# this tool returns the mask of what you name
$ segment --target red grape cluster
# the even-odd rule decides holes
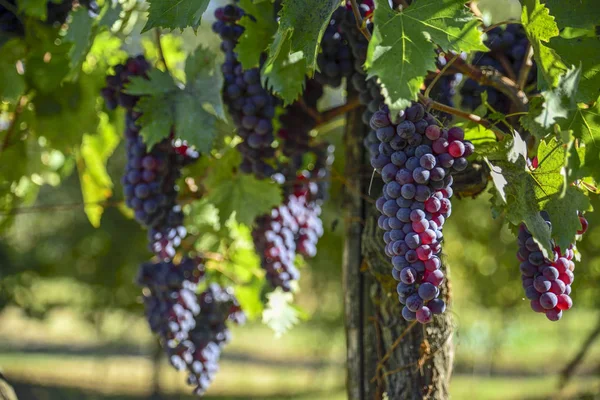
[[[218,363],[223,346],[229,341],[230,333],[226,324],[228,320],[237,324],[245,322],[245,317],[237,300],[230,289],[225,289],[215,284],[208,285],[208,289],[197,295],[198,286],[205,279],[205,271],[202,258],[185,258],[177,266],[171,262],[146,263],[141,266],[138,276],[138,284],[144,287],[144,300],[147,318],[153,332],[157,333],[172,365],[177,369],[188,371],[188,383],[196,387],[195,393],[200,395],[204,393],[212,381],[218,369]]]
[[[574,280],[574,273],[575,265],[572,259],[574,258],[573,244],[563,251],[559,246],[554,246],[553,251],[549,258],[545,257],[538,243],[536,243],[525,224],[521,224],[517,240],[519,247],[517,258],[521,262],[520,269],[522,276],[522,283],[526,296],[531,302],[531,307],[535,312],[544,313],[550,321],[557,321],[561,319],[563,311],[570,309],[573,304],[571,297],[571,285]],[[588,222],[581,214],[580,217],[581,229],[577,232],[580,236],[587,230]],[[551,231],[552,226],[546,213],[542,211],[542,215]]]
[[[401,313],[406,320],[417,320],[422,323],[430,323],[433,314],[443,313],[446,306],[443,300],[438,299],[440,285],[444,279],[439,256],[443,237],[442,230],[445,220],[451,215],[452,173],[467,168],[466,158],[474,152],[474,146],[464,139],[464,132],[459,128],[443,129],[437,122],[420,104],[415,104],[396,115],[391,115],[385,106],[372,116],[371,125],[379,142],[378,146],[371,146],[371,164],[384,180],[383,195],[376,201],[376,207],[382,214],[378,221],[379,227],[384,230],[385,252],[391,259],[393,266],[392,275],[399,282],[397,289],[400,302],[405,305]]]
[[[299,278],[299,273],[294,263],[297,252],[309,258],[316,254],[316,243],[323,233],[323,228],[320,218],[321,208],[316,198],[318,194],[318,185],[309,181],[311,174],[305,171],[297,180],[283,204],[271,210],[270,214],[259,217],[255,222],[255,227],[252,233],[256,250],[261,259],[261,266],[265,269],[267,280],[275,287],[280,287],[286,291],[291,290],[291,282]]]
[[[140,135],[140,128],[137,122],[141,115],[135,108],[140,97],[124,93],[123,89],[133,76],[146,77],[151,66],[142,55],[127,60],[125,64],[115,66],[115,74],[106,78],[107,87],[101,90],[108,108],[112,109],[119,105],[126,109],[126,128],[125,133],[127,153],[127,166],[122,180],[126,205],[135,211],[135,217],[138,222],[148,229],[149,247],[160,259],[168,259],[174,257],[176,248],[187,233],[183,224],[183,212],[177,202],[178,189],[176,183],[184,166],[198,159],[198,153],[179,140],[173,140],[174,133],[170,131],[166,138],[149,150]]]

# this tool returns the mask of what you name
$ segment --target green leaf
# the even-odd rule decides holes
[[[120,141],[120,136],[117,132],[114,126],[109,123],[107,114],[102,114],[98,128],[98,132],[92,135],[88,134],[84,134],[77,163],[83,199],[86,205],[84,210],[91,224],[96,228],[100,226],[100,222],[104,207],[99,203],[106,200],[112,196],[112,191],[113,183],[106,169],[106,163],[108,159],[112,154]]]
[[[207,8],[210,0],[147,0],[150,6],[149,11],[148,20],[142,31],[142,33],[151,29],[157,27],[173,30],[178,29],[182,30],[187,27],[192,27],[195,32],[200,25],[202,15]]]
[[[17,67],[17,61],[23,58],[26,53],[26,47],[23,41],[19,39],[12,39],[0,47],[0,99],[11,102],[16,101],[21,95],[25,93],[26,87],[26,83],[23,75],[18,72]]]
[[[274,16],[274,11],[272,2],[262,2],[258,4],[253,3],[252,0],[242,0],[239,5],[246,13],[238,23],[244,27],[244,31],[235,48],[238,58],[244,69],[250,69],[259,65],[261,54],[267,49],[273,38],[278,26]]]
[[[589,176],[593,178],[596,182],[600,182],[600,103],[596,102],[593,107],[587,107],[582,105],[572,110],[566,118],[562,118],[558,120],[558,124],[563,131],[571,131],[573,135],[579,142],[583,149],[585,156],[579,162],[580,166],[569,164],[574,170],[573,175],[579,178],[583,178]]]
[[[573,39],[565,39],[561,37],[555,37],[550,42],[549,47],[555,51],[566,65],[571,66],[577,66],[581,65],[581,82],[579,86],[579,90],[574,93],[574,97],[577,102],[590,103],[598,98],[600,85],[600,40],[596,37],[580,37]]]
[[[294,298],[292,293],[284,292],[281,288],[277,288],[272,292],[266,295],[268,300],[265,310],[263,312],[263,322],[271,328],[275,332],[275,336],[279,337],[288,331],[299,322],[298,310],[293,305]]]
[[[65,41],[74,43],[69,52],[71,73],[75,79],[92,45],[93,29],[93,25],[94,19],[89,14],[87,9],[83,7],[80,7],[72,13],[72,19],[65,37]]]
[[[272,208],[282,203],[282,194],[279,186],[270,180],[258,180],[252,176],[239,173],[237,169],[241,160],[239,152],[230,147],[217,162],[220,168],[211,168],[209,173],[204,180],[204,186],[210,189],[207,199],[219,209],[220,220],[223,225],[229,218],[232,213],[236,211],[236,221],[251,227],[256,217],[270,212]]]
[[[138,76],[130,78],[130,82],[126,88],[126,93],[138,96],[145,96],[162,95],[167,94],[178,89],[172,77],[168,72],[155,69],[151,69],[148,73],[148,78]]]
[[[555,51],[543,44],[549,42],[551,38],[559,35],[559,30],[553,16],[551,16],[548,9],[538,0],[522,0],[523,5],[522,10],[522,23],[534,51],[534,58],[537,64],[538,72],[538,87],[542,89],[554,87],[557,83],[558,77],[562,72],[564,65]]]
[[[542,97],[534,97],[530,100],[528,113],[522,116],[519,121],[522,127],[529,132],[538,139],[541,139],[553,133],[553,130],[550,128],[545,128],[536,121],[537,117],[538,119],[542,113],[544,101]]]
[[[36,18],[40,19],[44,21],[47,19],[47,0],[18,0],[18,11],[30,17]]]
[[[465,6],[465,0],[422,0],[400,12],[391,9],[387,0],[377,0],[374,15],[375,30],[369,45],[366,65],[369,76],[378,76],[388,105],[394,109],[406,108],[414,101],[428,71],[435,70],[436,50],[439,45],[444,51],[487,51],[482,42],[480,33],[477,29],[479,22]]]
[[[269,75],[268,80],[273,90],[282,97],[287,104],[293,102],[301,92],[303,87],[303,80],[298,81],[298,74],[302,71],[302,79],[305,74],[312,76],[316,68],[316,60],[320,42],[331,16],[341,3],[337,0],[306,0],[302,1],[284,0],[280,15],[279,26],[269,49],[269,56],[264,67],[265,74]],[[294,67],[289,66],[294,63],[299,64]],[[283,82],[287,83],[291,87],[286,87]]]
[[[194,146],[202,153],[210,153],[217,130],[216,125],[218,119],[224,119],[224,113],[220,92],[222,84],[222,76],[215,67],[215,57],[211,52],[201,46],[187,58],[185,70],[187,85],[183,88],[177,85],[168,73],[157,70],[151,70],[148,75],[148,79],[139,77],[133,78],[126,91],[131,94],[142,96],[136,107],[144,114],[139,118],[142,128],[141,133],[147,145],[151,147],[169,135],[172,127],[176,127],[176,136]]]
[[[123,10],[122,4],[118,2],[106,2],[103,8],[103,11],[99,21],[98,20],[98,25],[106,28],[111,29],[114,24],[120,19],[120,15]]]
[[[577,109],[577,105],[575,100],[580,80],[581,72],[581,67],[577,68],[573,68],[565,72],[565,74],[560,76],[557,87],[542,93],[545,101],[542,107],[542,113],[534,120],[544,128],[548,128],[552,126],[558,118],[566,118],[571,110]]]
[[[45,137],[53,148],[66,152],[75,146],[80,144],[84,133],[96,133],[98,124],[98,115],[96,111],[96,101],[98,94],[104,83],[104,75],[101,70],[94,74],[81,74],[80,79],[73,83],[64,83],[59,91],[51,93],[38,93],[33,100],[35,108],[36,118],[33,124],[37,135]],[[49,133],[61,133],[57,134],[47,135]]]
[[[25,61],[25,72],[26,78],[32,87],[44,93],[51,93],[58,89],[70,70],[70,58],[69,54],[73,43],[65,41],[56,41],[58,32],[54,29],[43,24],[35,23],[31,22],[26,25],[26,40],[28,47],[27,59]]]
[[[600,20],[600,9],[597,0],[577,0],[573,1],[555,0],[545,0],[546,5],[550,10],[552,14],[555,18],[560,28],[570,27],[575,28],[592,29],[597,25]]]
[[[302,57],[302,53],[298,52],[291,54],[285,51],[280,53],[276,62],[270,65],[265,64],[261,73],[261,79],[264,87],[280,95],[284,101],[284,105],[288,105],[294,102],[303,91],[305,83],[305,61]]]

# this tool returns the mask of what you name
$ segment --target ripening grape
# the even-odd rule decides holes
[[[540,247],[535,241],[525,225],[521,223],[517,239],[519,247],[517,258],[521,261],[520,268],[526,298],[531,301],[531,308],[536,312],[543,312],[550,321],[558,321],[562,316],[562,311],[570,309],[573,304],[571,297],[571,284],[575,278],[572,269],[574,269],[573,256],[573,243],[564,251],[557,246],[553,244],[553,254],[548,258],[544,257]],[[581,214],[579,217],[582,227],[578,234],[584,233],[588,224],[586,219]],[[546,220],[548,227],[553,229],[547,214],[543,212],[542,216]]]
[[[438,125],[435,118],[426,112],[420,104],[416,104],[400,112],[396,124],[384,105],[373,114],[370,125],[380,146],[370,152],[372,165],[381,175],[385,183],[383,197],[377,200],[376,207],[382,214],[378,222],[379,227],[385,231],[386,254],[390,257],[394,269],[393,276],[402,282],[398,287],[399,301],[406,305],[402,315],[408,320],[417,320],[422,323],[430,322],[433,314],[439,314],[445,310],[445,304],[439,297],[439,287],[444,281],[439,255],[441,251],[442,229],[444,222],[451,215],[452,173],[457,170],[456,161],[465,160],[466,147],[471,148],[471,144],[464,141],[464,134],[460,128],[444,129]],[[389,154],[381,154],[379,149],[387,149],[384,144],[406,139],[407,144]]]

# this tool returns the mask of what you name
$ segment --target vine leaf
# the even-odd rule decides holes
[[[378,76],[386,102],[393,109],[405,108],[414,101],[428,71],[435,70],[436,50],[438,45],[445,51],[487,51],[482,42],[480,33],[477,29],[479,22],[465,6],[465,0],[422,0],[400,12],[391,9],[387,0],[377,0],[374,15],[375,30],[369,45],[366,64],[369,77]]]
[[[141,133],[146,144],[151,147],[170,135],[172,126],[176,128],[176,136],[194,146],[201,152],[206,153],[210,152],[217,132],[216,124],[218,119],[224,119],[224,113],[220,93],[222,82],[222,75],[216,72],[214,54],[201,46],[187,58],[185,69],[186,83],[185,87],[176,83],[168,73],[158,70],[151,70],[148,75],[148,79],[136,76],[127,87],[127,93],[142,96],[137,106],[143,114],[140,118],[142,128]]]
[[[47,0],[19,0],[17,4],[18,6],[18,11],[30,17],[38,18],[44,21],[47,19]]]
[[[99,202],[103,201],[111,197],[113,184],[106,168],[106,162],[116,148],[120,140],[120,136],[117,132],[114,125],[110,124],[106,114],[102,114],[100,120],[97,133],[93,134],[84,134],[77,159],[77,166],[79,174],[81,189],[84,202],[86,204],[84,210],[92,226],[99,228],[104,208]]]
[[[250,69],[259,65],[261,55],[268,47],[277,29],[277,23],[273,17],[274,13],[273,4],[270,2],[262,2],[258,4],[253,3],[252,0],[241,0],[240,7],[246,12],[238,24],[244,27],[244,31],[237,44],[235,50],[238,55],[238,59],[241,63],[244,69]]]
[[[312,76],[316,68],[316,60],[320,42],[332,14],[341,5],[339,0],[311,0],[297,1],[285,0],[280,13],[279,26],[269,49],[269,55],[264,68],[265,74],[269,75],[267,79],[271,84],[272,89],[283,98],[286,104],[293,102],[303,90],[303,79],[299,80],[301,84],[289,85],[284,92],[282,83],[298,82],[298,72]],[[297,67],[289,67],[290,63],[297,63]]]
[[[200,25],[202,15],[207,9],[210,0],[148,0],[149,6],[149,11],[148,20],[142,31],[142,33],[151,29],[157,27],[173,30],[178,29],[182,30],[187,27],[192,27],[195,32]]]
[[[522,127],[533,135],[538,139],[542,139],[552,133],[553,133],[552,129],[543,127],[541,124],[536,121],[536,118],[539,118],[542,113],[544,101],[544,99],[536,96],[531,98],[529,105],[529,112],[521,117],[519,121]]]
[[[272,292],[266,295],[268,300],[265,310],[263,312],[263,322],[275,332],[275,336],[279,337],[288,331],[299,322],[299,311],[293,304],[294,299],[293,294],[284,292],[281,288],[277,288]]]
[[[550,42],[549,47],[553,49],[561,58],[566,65],[577,66],[581,65],[581,83],[578,90],[573,94],[577,102],[589,103],[598,99],[598,89],[600,86],[600,40],[596,37],[581,37],[573,39],[567,39],[560,37],[555,37]]]
[[[23,41],[16,39],[12,39],[0,47],[0,75],[3,79],[0,79],[0,99],[9,101],[15,101],[26,91],[26,83],[23,75],[19,74],[17,70],[16,63],[26,55],[26,47]]]
[[[304,89],[305,79],[305,61],[302,57],[302,53],[298,52],[291,54],[282,51],[278,57],[283,58],[270,65],[265,64],[261,74],[261,80],[264,87],[280,95],[284,101],[284,105],[291,104]]]
[[[549,128],[560,118],[566,118],[571,110],[577,109],[576,98],[576,94],[578,90],[581,74],[581,67],[577,68],[573,67],[559,77],[557,88],[542,92],[545,101],[543,104],[541,114],[534,120],[545,128]]]
[[[586,29],[592,29],[597,25],[600,20],[600,9],[596,0],[579,0],[575,1],[553,0],[545,0],[545,4],[550,10],[554,16],[558,24],[561,28],[568,27]]]
[[[94,31],[93,26],[94,19],[89,14],[87,10],[83,7],[80,7],[72,13],[72,20],[65,36],[65,40],[74,44],[69,51],[71,74],[75,79],[92,44],[92,40]]]
[[[544,220],[540,215],[540,208],[537,200],[535,187],[536,183],[531,174],[527,171],[526,162],[522,147],[524,142],[516,132],[512,144],[509,139],[499,143],[498,153],[490,155],[486,160],[490,168],[490,173],[497,192],[495,207],[495,213],[504,212],[507,218],[512,224],[517,225],[524,222],[536,241],[540,244],[543,251],[546,255],[552,253],[551,234]],[[501,153],[505,153],[503,157],[498,157]]]
[[[538,70],[538,88],[545,89],[554,87],[558,81],[558,77],[566,68],[555,51],[544,44],[549,42],[551,38],[559,35],[559,30],[554,18],[546,7],[537,0],[522,0],[523,5],[521,18],[523,26],[534,51],[534,58],[536,62]]]
[[[252,225],[257,216],[269,213],[271,209],[283,202],[280,187],[275,183],[269,180],[259,180],[250,175],[238,173],[237,168],[241,160],[238,152],[231,149],[219,160],[219,168],[211,170],[210,174],[205,179],[204,186],[210,190],[206,199],[219,209],[219,217],[222,225],[234,214],[237,221],[248,226]]]

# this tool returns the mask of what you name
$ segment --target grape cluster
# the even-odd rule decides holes
[[[317,102],[323,93],[323,86],[314,80],[307,80],[301,102],[300,100],[286,107],[283,114],[279,115],[280,128],[277,133],[277,136],[280,140],[279,147],[284,155],[289,159],[289,165],[283,167],[280,169],[289,169],[291,172],[281,171],[284,175],[295,178],[296,172],[302,167],[304,155],[312,150],[310,131],[316,127],[317,123],[313,116],[306,111],[307,107],[316,111],[317,109]]]
[[[13,7],[8,8],[4,5],[0,5],[0,32],[19,36],[23,36],[25,32],[23,22],[23,16],[13,13],[11,9],[16,10],[18,7],[16,0],[7,0],[6,3]],[[60,25],[64,24],[69,14],[73,7],[74,0],[63,0],[59,2],[51,1],[47,1],[46,6],[47,17],[44,22],[49,25],[59,24]],[[79,4],[88,8],[90,12],[97,15],[99,10],[97,3],[93,0],[79,0]]]
[[[529,43],[523,27],[519,24],[510,24],[504,29],[498,27],[491,30],[487,33],[488,37],[484,44],[490,48],[490,52],[478,52],[474,54],[472,63],[478,66],[492,68],[503,74],[516,79],[526,58]],[[461,106],[468,109],[475,109],[481,105],[481,94],[487,90],[488,102],[495,110],[505,114],[509,113],[511,104],[508,97],[492,87],[482,86],[472,79],[467,79],[460,90],[462,98]],[[534,84],[537,78],[537,70],[535,63],[529,72],[526,83],[528,86]]]
[[[525,291],[525,295],[530,301],[531,308],[536,312],[545,314],[550,321],[557,321],[561,319],[563,311],[570,309],[573,304],[571,297],[571,285],[574,279],[574,273],[575,265],[573,261],[574,253],[572,244],[563,252],[559,246],[554,246],[550,260],[544,256],[538,243],[536,243],[525,224],[521,224],[519,230],[517,241],[519,247],[517,258],[521,262],[520,269],[522,276],[522,285]],[[588,222],[581,214],[580,217],[581,229],[577,232],[580,236],[587,230]],[[547,214],[543,211],[541,214],[550,229],[553,229]]]
[[[368,46],[368,42],[361,32],[358,30],[353,12],[348,11],[344,14],[344,18],[340,26],[340,30],[352,49],[354,61],[354,72],[350,79],[353,86],[359,93],[359,100],[361,104],[367,107],[363,114],[362,118],[365,125],[368,125],[372,115],[379,109],[379,106],[384,100],[375,77],[367,79],[363,66],[366,60]],[[370,0],[365,0],[360,2],[359,6],[362,18],[367,24],[367,28],[372,32],[373,26],[369,19],[374,10],[374,3]],[[350,8],[349,3],[345,8]]]
[[[149,150],[140,135],[140,128],[137,122],[141,114],[133,109],[140,97],[124,93],[123,89],[132,76],[147,77],[147,73],[151,67],[143,56],[128,59],[126,63],[115,67],[115,74],[107,77],[107,87],[102,90],[107,106],[112,109],[119,105],[126,109],[126,128],[125,133],[127,153],[127,166],[122,180],[126,205],[135,211],[135,217],[138,222],[148,229],[149,249],[162,259],[172,258],[175,254],[175,249],[187,234],[183,223],[184,216],[181,208],[177,203],[178,190],[176,182],[181,175],[181,168],[199,158],[198,153],[180,141],[173,141],[173,131],[165,139]]]
[[[467,157],[473,153],[475,147],[469,142],[464,140],[464,130],[455,127],[448,129],[441,128],[433,116],[426,112],[420,104],[415,104],[398,114],[396,123],[385,106],[372,116],[371,125],[379,142],[377,148],[371,146],[371,164],[384,180],[383,195],[375,203],[381,214],[377,225],[384,230],[385,252],[391,259],[393,266],[392,275],[399,282],[397,289],[400,302],[405,305],[401,313],[405,319],[427,323],[432,320],[432,315],[442,313],[446,306],[443,300],[438,298],[440,285],[444,279],[439,256],[443,237],[442,229],[445,221],[451,214],[452,172],[463,171],[467,166]]]
[[[346,18],[347,8],[341,7],[334,12],[321,40],[321,48],[322,52],[317,56],[317,62],[319,69],[314,78],[318,83],[332,87],[339,87],[342,82],[342,78],[348,78],[354,73],[354,62],[350,46],[341,32],[341,22]]]
[[[176,369],[188,371],[188,383],[196,387],[195,393],[199,395],[204,393],[212,381],[217,370],[221,351],[231,336],[226,324],[228,320],[238,324],[245,322],[245,317],[237,300],[230,289],[225,289],[215,284],[209,285],[207,289],[200,294],[196,294],[199,285],[205,278],[203,260],[199,258],[184,258],[178,266],[170,262],[146,263],[141,266],[138,276],[138,284],[144,287],[144,301],[147,318],[152,331],[159,335],[171,363]]]
[[[292,281],[299,279],[299,273],[294,264],[296,253],[312,258],[316,253],[316,247],[318,240],[323,234],[323,227],[320,218],[321,210],[320,203],[316,198],[318,194],[318,187],[314,182],[310,182],[311,176],[309,172],[305,171],[298,176],[292,188],[286,196],[284,203],[272,209],[270,214],[257,217],[252,234],[256,250],[261,260],[261,265],[266,272],[266,277],[273,287],[280,287],[285,291],[291,290]]]
[[[239,38],[244,33],[244,28],[237,23],[245,13],[242,9],[234,5],[229,5],[215,10],[215,16],[217,20],[213,25],[213,31],[219,35],[222,41],[221,48],[225,55],[225,60],[221,68],[224,76],[223,99],[228,108],[239,135],[243,141],[237,147],[243,157],[240,169],[246,173],[252,173],[259,178],[269,177],[276,171],[270,162],[276,154],[273,147],[274,135],[272,120],[278,100],[261,86],[260,68],[255,68],[244,70],[234,50]]]

